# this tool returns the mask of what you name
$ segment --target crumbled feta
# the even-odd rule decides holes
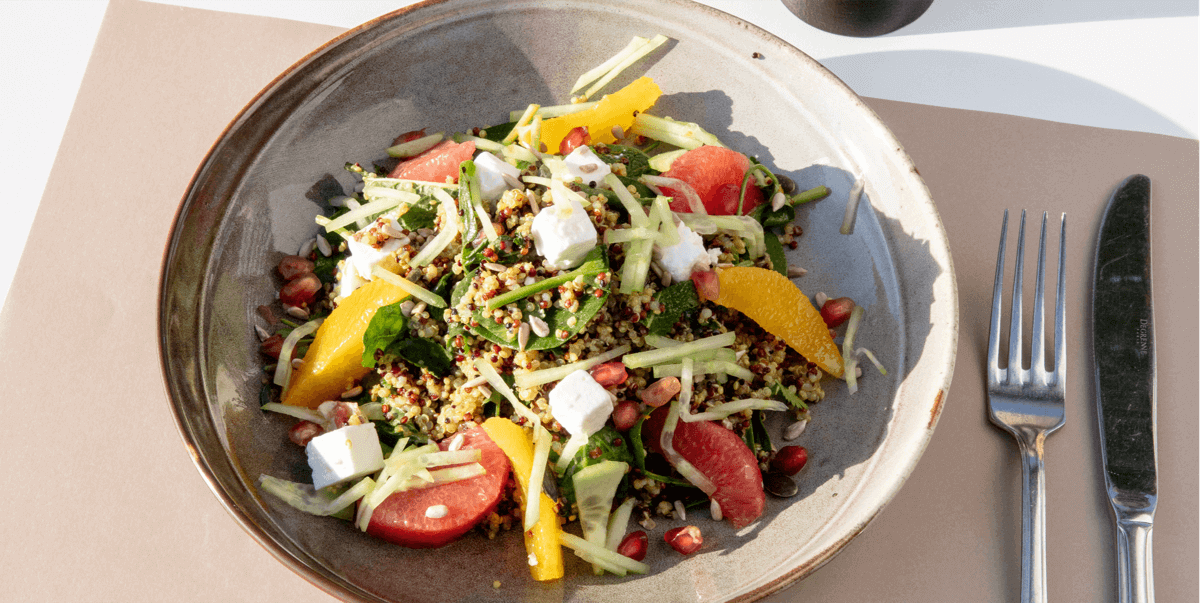
[[[588,372],[583,370],[576,370],[563,379],[548,393],[551,415],[572,435],[582,434],[591,435],[604,426],[614,407],[608,391],[594,380]]]
[[[307,459],[313,474],[313,486],[318,489],[371,474],[383,467],[383,456],[377,432],[372,423],[368,422],[363,424],[346,426],[323,434],[313,438],[306,446]]]
[[[481,189],[482,198],[489,201],[499,199],[511,186],[505,181],[504,174],[518,180],[521,172],[515,167],[503,160],[488,152],[484,151],[474,158]]]
[[[542,209],[535,217],[531,226],[531,232],[537,253],[544,257],[549,265],[560,270],[574,267],[596,246],[598,237],[596,229],[583,206],[574,198],[556,199],[554,205]]]
[[[360,242],[358,236],[353,236],[347,243],[347,248],[350,254],[347,260],[360,277],[366,280],[371,280],[371,274],[374,267],[381,265],[387,268],[389,263],[395,263],[394,254],[401,246],[401,239],[389,238],[379,247]]]
[[[345,299],[358,288],[367,282],[359,276],[357,270],[346,263],[339,272],[338,285],[338,294],[341,299]]]
[[[609,165],[596,155],[592,149],[584,144],[575,149],[564,158],[565,172],[569,181],[579,177],[583,183],[593,186],[602,181],[611,171]]]
[[[670,273],[672,277],[676,282],[688,280],[694,270],[707,270],[714,264],[714,258],[704,246],[702,237],[680,222],[677,226],[679,238],[679,243],[668,247],[654,246],[654,255],[664,270]]]

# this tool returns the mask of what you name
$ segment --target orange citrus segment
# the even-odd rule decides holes
[[[543,492],[541,498],[538,522],[524,534],[527,553],[536,556],[537,564],[529,567],[535,581],[559,580],[564,574],[563,557],[558,538],[559,525],[555,502]],[[486,420],[481,426],[488,435],[507,455],[512,465],[512,470],[519,483],[518,498],[530,487],[528,483],[534,459],[534,449],[531,438],[524,429],[506,418],[493,417]],[[525,501],[521,499],[520,503],[523,515],[526,507]]]
[[[362,366],[362,355],[365,349],[362,338],[377,308],[406,299],[409,294],[399,287],[382,280],[374,280],[356,290],[329,315],[318,329],[300,367],[294,370],[282,399],[284,404],[314,408],[327,400],[334,400],[371,370]]]
[[[658,85],[650,78],[643,76],[617,91],[604,96],[591,108],[578,112],[544,120],[541,126],[541,140],[551,152],[556,152],[562,140],[573,128],[587,126],[592,143],[613,143],[616,139],[612,132],[613,126],[617,125],[627,132],[632,126],[636,113],[645,111],[653,106],[662,92]]]
[[[756,267],[732,267],[718,271],[720,290],[716,303],[734,309],[751,318],[767,331],[781,338],[792,348],[830,374],[839,378],[843,376],[843,360],[820,313],[798,287],[786,277],[775,271]]]

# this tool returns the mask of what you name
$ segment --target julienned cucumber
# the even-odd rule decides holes
[[[579,509],[579,517],[585,540],[602,547],[606,545],[608,523],[616,490],[629,467],[625,462],[606,460],[582,469],[574,475],[573,482]],[[593,568],[596,574],[602,573],[601,569],[594,564]]]

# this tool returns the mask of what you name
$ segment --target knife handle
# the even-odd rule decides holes
[[[1117,526],[1119,603],[1154,603],[1152,552],[1152,517],[1145,514],[1123,516],[1118,515]]]

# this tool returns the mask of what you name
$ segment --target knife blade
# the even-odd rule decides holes
[[[1157,498],[1156,417],[1156,368],[1151,280],[1150,210],[1151,182],[1144,174],[1128,177],[1113,193],[1100,226],[1096,251],[1092,301],[1093,341],[1102,456],[1106,489],[1116,518],[1119,602],[1146,603],[1154,601],[1151,553],[1152,527]]]

